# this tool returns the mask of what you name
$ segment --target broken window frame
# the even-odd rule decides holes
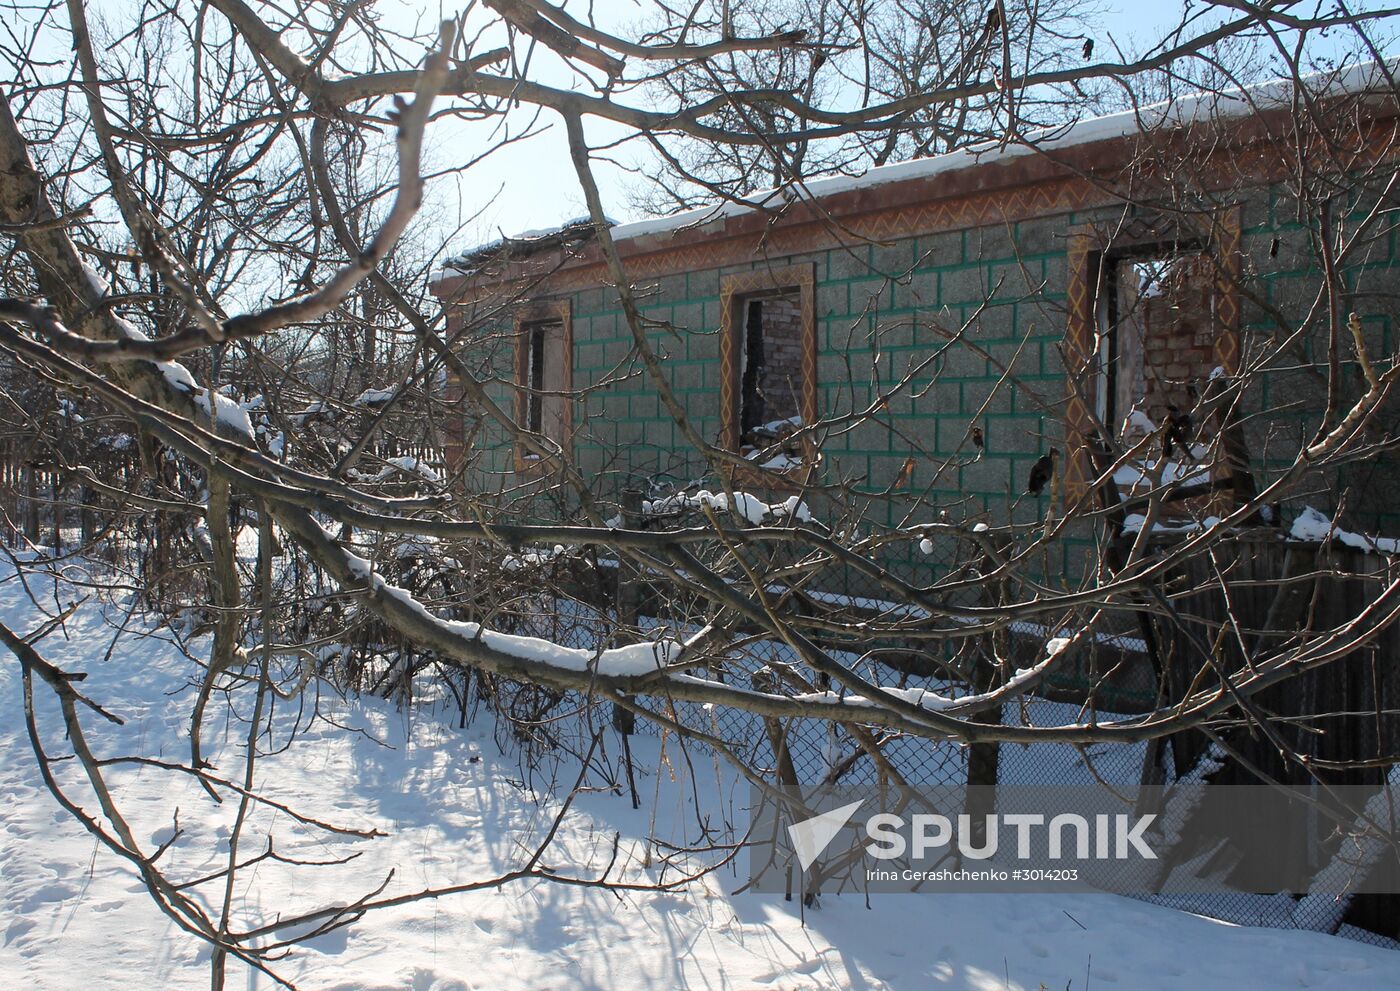
[[[527,343],[527,384],[530,391],[526,396],[527,410],[524,425],[526,429],[534,433],[541,433],[543,429],[543,403],[544,373],[546,361],[546,342],[549,337],[548,330],[557,325],[550,322],[536,322],[526,325],[525,331],[528,336]]]
[[[514,317],[513,332],[514,342],[515,422],[523,429],[548,438],[568,453],[572,442],[572,403],[567,395],[558,397],[558,416],[549,416],[549,401],[553,392],[569,393],[572,389],[573,367],[573,342],[571,304],[566,300],[533,303],[518,310]],[[542,458],[519,441],[515,445],[515,468],[518,473],[536,471],[552,459]],[[559,389],[548,388],[552,363],[557,363]]]
[[[801,357],[799,363],[799,379],[796,383],[798,414],[804,424],[815,423],[818,417],[816,370],[817,346],[815,311],[815,267],[812,263],[792,266],[767,268],[726,276],[721,279],[721,314],[720,345],[721,371],[719,444],[727,450],[739,452],[745,430],[745,373],[748,360],[748,340],[750,305],[768,298],[790,296],[796,299],[800,316]],[[808,439],[803,442],[803,463],[815,455],[815,445]],[[760,422],[769,422],[773,417],[767,417]],[[779,472],[790,469],[766,469]]]
[[[1214,342],[1214,362],[1227,378],[1237,373],[1239,360],[1240,268],[1241,215],[1237,205],[1206,214],[1142,217],[1099,224],[1083,224],[1071,229],[1067,240],[1066,327],[1064,354],[1066,369],[1065,462],[1062,491],[1066,509],[1094,495],[1089,491],[1100,475],[1102,458],[1094,453],[1105,448],[1105,432],[1116,433],[1114,424],[1102,418],[1108,408],[1099,400],[1101,390],[1107,388],[1102,359],[1103,320],[1102,301],[1105,294],[1108,262],[1136,251],[1149,254],[1165,245],[1180,245],[1186,253],[1205,253],[1212,260],[1215,273],[1216,336]],[[1235,450],[1212,464],[1213,481],[1229,474],[1236,492],[1242,495],[1253,487],[1246,452]]]
[[[1127,316],[1121,311],[1122,297],[1121,269],[1125,263],[1138,263],[1159,260],[1167,264],[1181,260],[1210,254],[1210,246],[1198,238],[1184,241],[1161,242],[1109,248],[1101,256],[1101,285],[1098,304],[1099,354],[1100,371],[1097,382],[1096,415],[1115,437],[1121,437],[1125,420],[1132,407],[1119,409],[1122,390],[1120,376],[1124,370],[1124,326]],[[1146,369],[1147,341],[1141,341],[1136,363]],[[1212,292],[1219,292],[1219,283],[1217,279]]]

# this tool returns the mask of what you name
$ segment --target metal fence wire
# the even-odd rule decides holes
[[[840,724],[814,719],[769,720],[742,710],[673,700],[657,710],[682,726],[717,739],[751,767],[775,776],[780,762],[774,741],[779,741],[798,783],[827,781],[836,769],[842,787],[880,784],[882,772]],[[1333,899],[1286,894],[1206,893],[1186,895],[1138,894],[1145,901],[1236,924],[1318,931],[1400,951],[1400,896],[1365,894]],[[1150,743],[1100,744],[1085,748],[1049,743],[1023,744],[990,745],[994,752],[994,784],[1130,787],[1143,783],[1144,767],[1158,765],[1162,783],[1202,776],[1219,764],[1205,749],[1179,774],[1160,753],[1149,754]],[[972,746],[880,732],[882,758],[910,787],[927,789],[968,784]],[[513,632],[549,638],[557,643],[593,649],[615,634],[619,624],[614,609],[540,596],[533,607],[512,612]],[[1005,705],[1000,718],[1007,724],[1051,726],[1080,722],[1084,711],[1083,684],[1052,686],[1041,694]],[[782,642],[758,640],[743,647],[734,666],[761,674],[767,666],[795,661],[792,649]],[[831,609],[887,609],[874,591],[852,582],[843,590],[822,593]],[[1109,691],[1103,691],[1102,671],[1092,674],[1104,698],[1122,700],[1128,713],[1152,690],[1151,679],[1134,681],[1131,672]],[[945,690],[948,685],[932,675],[898,671],[901,686]],[[638,615],[637,626],[676,628],[676,620]],[[634,732],[657,735],[667,730],[650,720],[638,719]],[[1095,712],[1102,721],[1122,714],[1101,706]],[[860,655],[835,651],[836,658],[856,663]],[[1115,662],[1121,667],[1123,643],[1115,643]],[[572,697],[566,705],[577,706],[583,701]],[[687,746],[706,746],[693,740]]]

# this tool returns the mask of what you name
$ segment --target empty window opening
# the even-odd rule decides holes
[[[1166,249],[1123,256],[1108,256],[1105,291],[1105,310],[1101,324],[1100,355],[1106,373],[1100,377],[1098,403],[1100,416],[1126,446],[1134,444],[1175,416],[1190,413],[1216,363],[1218,328],[1216,274],[1211,258],[1198,248],[1183,250]]]
[[[522,394],[517,408],[521,427],[561,445],[566,441],[567,396],[568,382],[567,376],[564,325],[560,320],[524,323],[519,327],[522,338],[517,367],[517,382]],[[522,458],[534,460],[538,455],[528,452],[522,452]]]
[[[740,402],[739,419],[741,447],[764,448],[780,440],[801,423],[802,365],[802,345],[803,329],[800,295],[793,290],[748,299],[742,308],[743,320],[742,347],[740,351]]]
[[[1250,489],[1248,453],[1227,410],[1199,408],[1203,399],[1214,394],[1214,374],[1233,375],[1239,357],[1239,210],[1232,209],[1198,219],[1144,216],[1109,230],[1085,224],[1072,230],[1069,243],[1067,354],[1073,358],[1067,381],[1065,496],[1075,501],[1086,497],[1103,467],[1099,456],[1133,450],[1131,461],[1117,464],[1114,473],[1121,495],[1135,497],[1149,493],[1157,481],[1200,481],[1204,490],[1226,477],[1237,492]],[[1204,505],[1177,492],[1171,504],[1199,511]]]
[[[528,384],[531,391],[528,395],[526,425],[527,429],[537,433],[541,432],[543,424],[543,395],[546,358],[545,352],[546,324],[536,324],[529,328],[528,357]]]

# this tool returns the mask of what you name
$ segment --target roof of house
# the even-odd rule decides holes
[[[984,142],[939,155],[871,168],[860,176],[834,175],[805,180],[798,189],[790,185],[760,192],[743,201],[731,201],[622,225],[608,221],[614,241],[622,242],[698,228],[720,220],[774,209],[799,200],[816,200],[902,181],[925,179],[1032,155],[1224,118],[1238,118],[1291,106],[1296,94],[1294,80],[1279,79],[1239,89],[1193,94],[1143,107],[1034,131],[1011,142]],[[585,243],[597,235],[591,219],[583,216],[556,228],[496,240],[450,259],[433,276],[432,282],[474,273],[485,262],[520,260],[555,246]],[[1302,88],[1314,98],[1396,91],[1400,59],[1382,63],[1368,62],[1301,77]]]
[[[445,260],[443,266],[456,274],[469,274],[488,264],[526,259],[549,248],[563,247],[588,241],[596,234],[596,227],[591,217],[585,215],[571,219],[553,228],[527,231],[512,235],[504,235]],[[616,222],[606,217],[605,222],[611,227],[617,227]]]

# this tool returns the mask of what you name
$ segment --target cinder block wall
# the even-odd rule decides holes
[[[1031,466],[1050,446],[1065,446],[1054,417],[1062,412],[1066,381],[1060,350],[1066,326],[1067,233],[1079,224],[1123,220],[1121,206],[911,236],[880,244],[854,244],[645,280],[637,285],[650,340],[695,428],[710,441],[720,436],[720,277],[738,272],[806,263],[815,265],[818,354],[817,399],[822,415],[842,417],[866,408],[921,361],[943,349],[884,414],[853,428],[836,431],[823,444],[825,482],[844,482],[866,498],[865,520],[884,527],[925,520],[941,509],[957,520],[985,514],[1027,522],[1044,512],[1046,500],[1021,497]],[[668,415],[640,362],[629,358],[633,340],[613,290],[593,287],[572,293],[574,387],[586,391],[574,414],[575,456],[600,497],[611,500],[623,487],[702,480],[706,471]],[[1299,336],[1300,354],[1316,355],[1319,279],[1307,233],[1283,193],[1271,188],[1243,202],[1243,351],[1312,320],[1311,330]],[[1260,377],[1249,405],[1270,415],[1249,421],[1250,447],[1261,463],[1277,469],[1317,427],[1327,388],[1312,371],[1281,369]],[[1341,308],[1361,312],[1376,359],[1393,352],[1397,282],[1395,232],[1388,227],[1344,263],[1350,294]],[[1400,534],[1400,470],[1387,454],[1315,483],[1318,508],[1334,509],[1343,490],[1355,525]],[[488,484],[510,485],[510,449],[498,432],[486,429],[476,438]],[[1088,547],[1072,539],[1046,570],[1077,574]],[[510,380],[507,332],[492,343],[495,374]],[[912,544],[900,566],[915,578],[929,567]],[[887,493],[909,457],[916,460],[907,488]],[[974,423],[985,430],[985,449],[978,455],[968,437]],[[510,410],[509,389],[496,388],[502,404]],[[1344,374],[1358,374],[1349,360]]]
[[[1392,219],[1370,217],[1374,200],[1356,195],[1333,221],[1345,231],[1352,248],[1339,267],[1347,292],[1333,302],[1320,293],[1323,282],[1317,269],[1318,250],[1305,223],[1300,222],[1298,203],[1284,188],[1275,187],[1245,204],[1241,250],[1246,291],[1242,296],[1241,336],[1246,357],[1269,342],[1288,341],[1302,363],[1327,362],[1328,310],[1334,304],[1339,321],[1354,311],[1360,316],[1372,361],[1387,362],[1400,346],[1396,320],[1400,313],[1400,272],[1396,224]],[[1279,471],[1289,466],[1301,445],[1316,437],[1327,402],[1327,382],[1316,368],[1279,367],[1262,376],[1249,398],[1249,409],[1265,413],[1249,422],[1250,445],[1267,467]],[[1348,525],[1372,533],[1400,534],[1400,458],[1386,451],[1322,477],[1313,473],[1297,501],[1330,513],[1342,505]],[[1365,388],[1344,329],[1340,381],[1344,410]],[[1400,431],[1400,404],[1393,396],[1383,409],[1373,439]]]

